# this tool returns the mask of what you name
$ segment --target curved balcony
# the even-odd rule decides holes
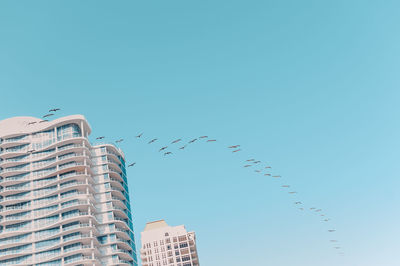
[[[29,172],[30,171],[30,167],[28,165],[27,167],[19,168],[14,168],[16,169],[11,168],[7,168],[2,170],[0,170],[0,173],[3,178],[7,178],[7,177],[16,175],[25,174]]]
[[[29,147],[23,147],[25,148],[12,149],[4,150],[0,151],[0,158],[4,159],[21,156],[24,155],[29,154],[28,151],[30,150]]]
[[[67,163],[69,164],[59,166],[57,171],[55,172],[58,174],[62,175],[62,174],[74,171],[79,172],[85,172],[85,169],[89,174],[91,173],[90,168],[90,167],[87,163],[81,162],[76,162],[74,163]]]
[[[113,190],[111,193],[112,195],[110,200],[109,198],[108,201],[112,200],[110,201],[112,202],[114,206],[118,206],[123,208],[126,207],[126,201],[125,201],[118,196],[113,195]]]
[[[16,185],[17,184],[26,182],[31,180],[29,176],[31,175],[25,175],[27,176],[23,176],[15,178],[11,177],[3,178],[3,179],[0,183],[3,187],[8,186]]]
[[[62,186],[58,186],[52,190],[42,194],[33,195],[33,193],[29,193],[25,195],[17,195],[11,194],[9,195],[3,194],[10,191],[4,191],[0,193],[0,194],[5,195],[1,202],[2,205],[10,205],[21,202],[29,200],[34,200],[46,197],[50,197],[59,194],[58,200],[71,196],[68,194],[61,195],[61,193],[67,192],[76,189],[78,193],[73,193],[74,195],[81,194],[86,194],[87,189],[93,194],[95,189],[88,183],[84,182],[80,182],[76,181],[78,182],[69,183]],[[30,192],[31,188],[24,188],[26,190]],[[19,194],[21,190],[20,188]]]
[[[37,180],[36,181],[32,186],[34,190],[40,190],[52,187],[57,185],[60,184],[57,189],[64,187],[65,186],[61,186],[61,184],[73,181],[80,182],[85,182],[86,178],[83,176],[76,176],[73,178],[68,179],[70,180],[61,180],[59,177],[55,176],[55,177],[49,180],[50,179],[45,179],[41,182]]]
[[[112,220],[110,220],[121,228],[130,229],[128,222],[129,222],[128,219],[126,219],[118,217],[114,217],[114,219]]]
[[[119,258],[118,263],[118,265],[124,266],[129,265],[127,266],[132,266],[134,265],[133,260],[127,260]]]
[[[97,144],[93,147],[105,147],[106,149],[106,151],[101,153],[102,155],[106,154],[110,154],[114,155],[119,161],[118,155],[119,156],[123,157],[124,155],[121,149],[118,148],[111,144],[107,143],[102,143],[104,144]]]
[[[108,157],[109,156],[111,155],[107,154],[107,161],[106,159],[106,163],[113,167],[113,168],[117,168],[118,173],[119,171],[122,172],[123,166],[119,164],[116,160],[109,158]]]
[[[70,171],[72,172],[67,172],[63,174],[59,174],[59,180],[65,182],[65,181],[69,181],[73,179],[77,178],[77,181],[78,180],[83,177],[86,178],[93,180],[90,176],[91,175],[87,175],[84,171]]]
[[[35,158],[35,154],[38,154],[46,150],[52,149],[61,146],[65,146],[68,142],[75,143],[75,145],[79,145],[79,147],[61,147],[61,151],[60,149],[56,149],[55,153],[51,153],[52,155],[57,153],[63,151],[70,149],[72,151],[77,148],[79,149],[75,151],[86,149],[89,153],[90,142],[84,137],[75,137],[64,140],[60,141],[56,141],[47,146],[43,146],[42,148],[36,150],[29,148],[29,145],[26,145],[26,147],[16,148],[15,149],[9,148],[6,150],[0,151],[0,158],[7,159],[24,155],[30,155],[31,158]],[[44,154],[46,155],[40,158],[42,159],[47,156],[50,156],[50,154]],[[85,145],[81,144],[85,142]]]
[[[111,179],[111,177],[117,180],[120,180],[120,182],[125,182],[124,177],[123,179],[122,173],[116,172],[118,171],[109,170],[104,173],[108,173],[110,177]]]
[[[42,208],[48,207],[55,204],[62,204],[71,200],[72,199],[82,200],[86,200],[89,199],[89,201],[93,202],[94,200],[93,196],[91,194],[87,194],[86,191],[78,191],[73,193],[62,195],[63,196],[58,196],[56,200],[52,200],[48,201],[38,204],[33,204],[25,206],[12,206],[4,207],[0,212],[3,215],[8,215],[26,211],[33,211],[37,209]],[[31,199],[30,196],[29,197],[21,199],[11,199],[3,200],[2,205],[12,205],[13,202],[21,200],[23,202]],[[94,205],[93,208],[95,208]]]
[[[80,246],[74,247],[70,249],[65,249],[65,246],[63,249],[63,257],[68,257],[68,256],[76,254],[82,252],[85,254],[91,255],[93,251],[96,257],[97,256],[101,254],[95,246],[91,246],[90,242],[88,243],[82,243]]]
[[[90,183],[86,183],[85,181],[77,181],[75,182],[60,184],[57,189],[56,192],[63,193],[68,191],[72,189],[76,189],[79,191],[86,191],[87,188],[91,194],[94,194],[94,190],[93,186],[90,185]]]
[[[1,160],[0,167],[4,168],[17,166],[23,164],[29,163],[29,160],[26,160],[30,157],[29,155],[25,155],[24,158],[21,158],[17,159],[13,157],[11,158],[6,159],[2,161]]]
[[[55,149],[53,150],[55,151],[49,153],[41,154],[40,150],[39,152],[36,151],[31,153],[26,154],[24,158],[11,157],[6,159],[2,162],[0,164],[1,167],[6,167],[15,166],[20,164],[32,162],[49,159],[50,157],[58,155],[62,156],[64,154],[70,152],[82,153],[85,150],[86,154],[90,154],[90,152],[89,147],[85,146],[81,144],[72,144],[71,146],[67,146],[62,148],[56,149],[56,147],[53,147],[50,149],[47,147],[43,150],[48,150]]]
[[[33,238],[32,234],[26,238],[18,240],[19,241],[11,242],[0,242],[2,249],[10,248],[19,246],[32,243]]]
[[[15,257],[15,255],[22,256],[28,255],[32,254],[32,248],[30,249],[28,249],[21,252],[16,253],[12,253],[12,252],[8,254],[7,253],[3,255],[0,254],[0,261],[5,260]]]
[[[69,234],[77,232],[81,232],[87,234],[91,232],[92,230],[93,235],[96,236],[98,235],[98,231],[97,230],[94,226],[90,224],[91,219],[87,219],[85,220],[83,219],[79,221],[79,223],[71,225],[63,225],[61,230],[62,234],[59,235],[62,235]]]
[[[18,145],[21,145],[26,144],[30,142],[29,136],[25,134],[20,136],[15,136],[11,138],[6,139],[2,139],[4,140],[0,142],[0,148],[6,148]]]
[[[57,156],[59,162],[62,159],[64,159],[63,156],[69,153],[74,153],[79,156],[86,155],[87,160],[91,158],[89,156],[90,152],[89,148],[81,144],[73,144],[72,146],[68,146],[63,149],[57,150],[53,147],[54,151],[49,153],[44,154],[40,157],[40,152],[36,152],[30,153],[26,155],[22,158],[14,157],[3,160],[0,164],[1,167],[6,167],[15,166],[20,164],[27,163],[44,160],[48,160],[52,157],[56,158]]]
[[[67,257],[64,258],[64,266],[73,266],[78,265],[75,263],[79,262],[79,265],[90,266],[94,265],[99,266],[101,265],[100,262],[99,258],[95,257],[91,258],[93,257],[90,255],[83,255],[83,253],[80,257],[77,256],[70,259]]]
[[[1,220],[0,219],[0,224],[1,226],[5,226],[17,223],[19,223],[31,220],[35,217],[31,214],[29,215],[20,216],[12,217],[7,217],[7,216]]]
[[[109,180],[110,184],[114,187],[117,187],[118,190],[121,190],[126,192],[127,193],[126,189],[123,182],[117,179],[118,178],[111,177]]]
[[[19,203],[24,203],[22,202],[30,200],[30,195],[25,195],[27,196],[21,196],[13,197],[3,198],[1,201],[1,205],[13,205]]]
[[[75,221],[81,221],[89,219],[91,219],[94,224],[98,226],[98,222],[95,216],[86,212],[78,212],[64,217],[60,216],[58,219],[53,221],[46,224],[42,224],[38,226],[33,223],[29,226],[28,226],[21,228],[8,228],[4,230],[3,229],[2,237],[6,238],[7,237],[11,237],[23,233],[35,231],[48,229],[55,226],[65,225],[71,223]]]
[[[91,245],[89,244],[93,241],[97,242],[97,237],[89,233],[81,233],[79,234],[78,234],[70,236],[63,236],[60,245],[64,246],[77,243],[79,242],[86,245]]]
[[[107,190],[107,192],[111,192],[112,197],[113,196],[116,196],[120,198],[122,202],[127,202],[128,199],[127,194],[126,192],[122,190],[122,191],[115,187],[111,185],[109,190]]]
[[[115,227],[113,232],[118,236],[116,237],[118,237],[125,240],[131,240],[130,234],[131,234],[130,230],[129,229],[125,229],[117,227]]]
[[[118,249],[112,250],[112,251],[109,255],[117,255],[122,258],[122,259],[127,261],[128,260],[133,259],[133,255],[132,252],[129,251],[121,248],[116,248]]]
[[[29,183],[28,184],[28,185],[18,187],[17,185],[16,187],[10,186],[4,187],[0,189],[0,195],[4,197],[11,196],[9,195],[17,194],[25,192],[29,192],[32,189]]]
[[[96,237],[94,241],[97,243],[97,238],[98,232],[96,228],[92,225],[90,225],[90,221],[94,221],[90,218],[84,219],[83,217],[79,222],[80,223],[72,225],[65,227],[63,224],[61,230],[55,234],[50,234],[39,238],[37,237],[36,236],[35,241],[41,241],[51,239],[51,238],[62,237],[67,234],[75,233],[76,232],[80,232],[83,234],[90,234],[91,231],[94,238],[95,237]]]
[[[55,140],[50,144],[46,146],[44,146],[39,149],[35,149],[34,153],[39,153],[49,149],[57,148],[57,150],[57,152],[61,151],[58,149],[61,145],[61,150],[64,150],[63,147],[70,143],[79,144],[83,146],[83,142],[84,144],[85,142],[86,146],[90,147],[90,144],[88,140],[84,137],[79,136],[76,136],[68,138],[61,140]],[[64,148],[67,149],[67,147]]]
[[[128,212],[129,211],[125,208],[126,209],[117,206],[113,206],[110,210],[111,210],[120,217],[124,219],[129,219]]]
[[[117,244],[124,249],[129,251],[132,252],[133,250],[132,245],[131,247],[131,242],[122,238],[116,237],[116,239],[115,243]]]

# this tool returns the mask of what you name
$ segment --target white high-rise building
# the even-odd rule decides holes
[[[163,220],[147,223],[143,232],[141,232],[141,239],[142,247],[140,251],[141,256],[142,266],[161,266],[165,265],[184,266],[199,266],[199,262],[196,245],[196,238],[194,232],[187,232],[184,225],[177,226],[173,227],[169,225]]]
[[[124,156],[121,150],[112,145],[107,144],[92,146],[88,139],[91,129],[85,118],[79,114],[48,121],[31,117],[17,117],[0,121],[0,265],[47,265],[137,265],[135,246],[132,224],[132,217],[128,190]]]

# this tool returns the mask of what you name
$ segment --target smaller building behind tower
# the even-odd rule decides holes
[[[141,234],[141,240],[142,246],[140,254],[141,254],[142,266],[162,266],[166,265],[183,266],[199,266],[199,261],[197,252],[195,232],[187,232],[185,225],[181,225],[173,227],[168,225],[164,220],[155,221],[147,223],[144,230]]]

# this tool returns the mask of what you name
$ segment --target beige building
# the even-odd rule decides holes
[[[32,117],[16,117],[0,121],[0,266],[13,265],[58,266],[93,265],[100,266],[104,265],[137,266],[136,256],[124,155],[121,150],[111,144],[92,145],[88,139],[91,129],[83,115],[74,115],[48,121]]]
[[[187,232],[184,225],[177,226],[173,227],[168,225],[164,220],[161,220],[147,223],[145,228],[141,235],[142,248],[140,254],[141,254],[142,266],[161,266],[165,265],[184,266],[199,266],[199,262],[196,245],[196,238],[194,232]]]

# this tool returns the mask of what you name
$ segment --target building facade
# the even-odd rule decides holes
[[[79,114],[49,121],[31,117],[17,117],[0,121],[0,265],[47,265],[137,265],[136,253],[124,156],[121,150],[110,144],[92,146],[88,139],[91,129],[85,118]]]
[[[199,261],[197,252],[195,232],[188,232],[183,225],[173,227],[169,225],[163,220],[153,222],[147,223],[145,228],[141,235],[141,239],[142,247],[140,251],[142,266],[162,266],[166,265],[183,266],[199,266]]]

